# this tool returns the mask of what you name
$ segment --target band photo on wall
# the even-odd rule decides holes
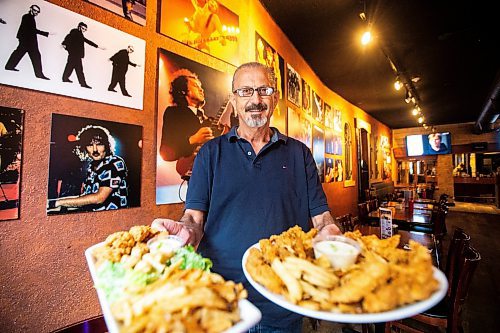
[[[255,37],[256,61],[269,67],[272,68],[275,75],[277,89],[279,94],[279,98],[277,106],[274,111],[270,123],[271,126],[275,127],[284,134],[287,134],[286,121],[286,111],[287,109],[285,97],[285,81],[284,60],[267,41],[256,32]]]
[[[215,0],[161,0],[160,34],[161,33],[194,48],[234,65],[239,65],[239,17],[219,2]]]
[[[21,170],[22,150],[23,128],[24,110],[0,106],[0,220],[10,220],[19,218],[20,184]]]
[[[142,141],[142,126],[86,118],[56,114],[52,114],[47,211],[47,215],[112,210],[140,206],[141,181]]]
[[[163,204],[181,202],[185,197],[185,193],[196,153],[203,144],[212,138],[228,132],[231,127],[237,125],[238,119],[230,103],[232,75],[214,69],[160,48],[159,53],[157,143],[158,147],[156,181],[156,204]]]
[[[93,3],[99,6],[117,14],[121,16],[130,21],[132,21],[144,26],[146,23],[146,0],[82,0],[84,1]]]
[[[142,110],[143,106],[145,49],[145,41],[129,34],[45,1],[15,0],[17,1],[0,1],[0,14],[5,23],[1,25],[2,43],[0,50],[0,83],[13,86],[52,93]]]

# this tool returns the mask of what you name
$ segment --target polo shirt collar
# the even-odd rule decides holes
[[[269,127],[273,130],[273,134],[270,141],[272,143],[274,143],[280,140],[284,142],[285,144],[287,141],[287,136],[286,136],[281,133],[280,133],[278,129],[274,127]],[[229,141],[241,139],[241,138],[237,133],[237,126],[235,126],[231,128],[231,130],[226,134],[227,136],[227,140]]]

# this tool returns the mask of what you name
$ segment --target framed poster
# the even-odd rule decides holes
[[[325,102],[324,104],[323,102],[324,116],[324,123],[325,127],[329,128],[333,128],[334,126],[334,117],[332,109],[330,105]]]
[[[312,138],[313,140],[313,147],[312,151],[314,159],[315,160],[321,182],[324,182],[325,178],[324,176],[325,170],[325,149],[324,130],[317,126],[313,126]]]
[[[289,64],[287,62],[287,92],[288,100],[297,106],[301,107],[302,92],[301,91],[301,78],[297,71]]]
[[[317,121],[323,124],[324,120],[324,108],[323,101],[313,90],[312,95],[312,117]]]
[[[239,65],[239,19],[237,15],[224,6],[219,1],[213,0],[161,0],[160,33],[168,36],[180,42],[232,64]]]
[[[333,127],[336,132],[342,132],[342,118],[340,109],[336,108],[334,108],[333,111]]]
[[[198,149],[211,138],[206,133],[216,136],[223,134],[231,127],[237,124],[237,118],[230,103],[232,75],[214,69],[160,48],[159,55],[157,140],[156,203],[162,204],[182,202],[187,188],[186,180],[190,178],[191,168]]]
[[[23,110],[6,107],[1,106],[0,109],[0,220],[10,220],[19,218],[20,185],[22,154],[23,128],[24,112]]]
[[[90,2],[117,14],[121,16],[130,21],[135,22],[139,24],[144,26],[146,23],[146,0],[82,0],[85,1]]]
[[[142,140],[142,126],[57,114],[53,114],[51,132],[47,211],[48,215],[82,212],[90,212],[121,209],[140,206],[141,184]]]
[[[1,16],[8,24],[2,26],[2,46],[0,50],[0,83],[13,86],[41,91],[137,109],[142,110],[143,106],[145,50],[145,41],[136,37],[46,1],[32,0],[1,1]],[[18,34],[21,29],[24,33]]]
[[[312,111],[311,93],[311,89],[308,83],[303,79],[302,80],[302,107],[306,114],[311,115]]]
[[[283,59],[269,44],[269,43],[256,32],[255,37],[256,61],[265,65],[273,69],[275,75],[277,88],[278,89],[279,97],[278,104],[274,111],[273,115],[270,122],[270,125],[276,128],[285,135],[287,133],[286,122],[286,103],[284,95],[284,74],[284,63]]]
[[[312,127],[311,122],[298,110],[288,107],[288,136],[296,139],[304,143],[310,150],[312,147]]]

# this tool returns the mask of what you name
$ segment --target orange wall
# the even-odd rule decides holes
[[[142,111],[7,86],[0,85],[0,105],[25,110],[23,159],[21,182],[20,219],[0,222],[0,248],[2,268],[0,275],[0,332],[48,332],[69,324],[101,313],[84,257],[84,250],[95,243],[103,241],[107,235],[119,230],[125,230],[136,224],[148,224],[156,217],[180,218],[183,206],[178,204],[157,206],[155,200],[156,147],[157,55],[158,48],[166,49],[230,74],[235,67],[190,48],[158,33],[159,21],[156,15],[160,0],[147,0],[147,26],[137,25],[99,7],[83,1],[67,0],[51,0],[51,2],[146,40],[144,107]],[[115,211],[52,216],[46,216],[47,183],[48,175],[51,113],[56,113],[128,123],[143,126],[143,150],[141,207]],[[240,61],[254,60],[254,38],[256,29],[300,74],[326,102],[341,109],[344,122],[349,121],[354,130],[354,117],[363,119],[382,132],[391,132],[388,128],[326,88],[265,11],[257,0],[237,1],[220,1],[240,17]],[[357,186],[344,188],[343,182],[324,184],[334,216],[349,212],[356,214]],[[356,149],[353,144],[353,179],[357,177]]]

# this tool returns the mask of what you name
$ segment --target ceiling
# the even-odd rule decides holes
[[[393,86],[396,76],[391,62],[414,94],[428,125],[474,122],[478,119],[498,82],[500,58],[499,18],[489,2],[451,1],[423,0],[386,0],[382,1],[334,0],[260,0],[273,18],[321,80],[330,89],[393,129],[419,126],[415,116],[410,113],[414,106],[405,102],[405,88],[397,92]],[[359,41],[362,31],[369,24],[372,28],[374,40],[368,47],[362,48]],[[362,20],[359,15],[364,10],[366,14],[366,20]],[[417,77],[421,78],[417,83],[410,80]]]

